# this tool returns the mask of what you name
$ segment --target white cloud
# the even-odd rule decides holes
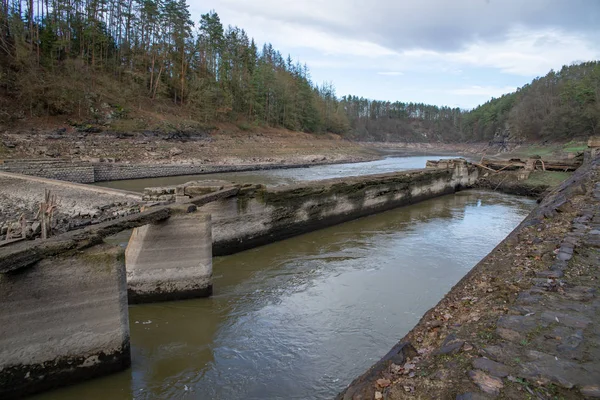
[[[343,92],[375,98],[428,101],[438,104],[449,104],[458,100],[465,105],[477,104],[492,96],[496,97],[526,83],[532,78],[574,62],[600,59],[600,26],[596,23],[600,15],[600,1],[564,0],[454,0],[450,3],[444,0],[395,1],[391,0],[252,0],[216,0],[213,4],[224,25],[236,25],[244,29],[260,45],[268,41],[285,56],[289,53],[310,68],[315,81],[332,81]],[[208,11],[203,4],[191,2],[192,19],[198,20],[200,14]],[[396,77],[387,80],[380,77]]]
[[[518,88],[510,86],[499,87],[491,86],[483,86],[473,85],[466,87],[448,90],[447,93],[454,95],[465,96],[475,96],[496,97],[500,97],[501,95],[515,91]]]
[[[511,30],[504,41],[491,43],[480,41],[470,44],[464,51],[439,55],[459,64],[464,64],[481,67],[489,67],[498,69],[505,73],[528,76],[544,75],[551,69],[557,69],[576,60],[592,60],[600,58],[600,52],[596,43],[592,43],[583,35],[573,34],[557,29],[538,30],[534,31],[522,27],[518,27]]]

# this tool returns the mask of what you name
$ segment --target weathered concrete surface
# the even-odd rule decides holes
[[[473,185],[478,176],[478,170],[463,161],[454,163],[453,168],[406,171],[407,172],[333,179],[274,188],[251,187],[241,188],[235,197],[223,199],[200,207],[201,211],[211,214],[213,223],[213,251],[215,255],[226,255],[317,229],[442,195]]]
[[[133,232],[126,251],[127,278],[130,303],[136,303],[211,296],[212,292],[212,252],[211,219],[210,214],[189,213],[175,215],[166,220],[136,228]]]
[[[23,242],[0,248],[0,273],[12,272],[29,266],[45,258],[59,255],[72,250],[82,250],[102,243],[104,238],[115,234],[124,230],[131,229],[151,223],[169,218],[172,212],[171,207],[170,206],[155,207],[143,212],[118,219],[87,227],[83,229],[66,233],[43,241]]]
[[[10,225],[13,234],[16,230],[21,235],[23,229],[17,221],[23,216],[27,222],[26,237],[31,238],[40,235],[39,222],[36,230],[32,228],[37,221],[35,217],[39,210],[39,205],[44,199],[45,191],[49,191],[56,196],[57,206],[53,213],[53,226],[55,234],[123,216],[139,212],[139,204],[143,197],[138,193],[54,180],[30,176],[0,172],[0,241],[7,234]]]
[[[88,250],[66,253],[57,257],[45,259],[26,269],[13,273],[0,275],[0,398],[8,399],[116,371],[122,370],[130,366],[129,334],[125,267],[122,249],[107,245],[101,245]]]
[[[476,266],[433,308],[426,313],[412,331],[400,340],[400,345],[413,345],[418,353],[403,363],[391,365],[384,359],[339,395],[338,399],[484,399],[498,397],[508,399],[534,398],[547,399],[561,398],[566,399],[600,398],[600,268],[600,154],[591,160],[551,192],[513,232]]]

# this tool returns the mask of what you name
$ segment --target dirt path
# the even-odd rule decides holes
[[[600,398],[600,270],[600,156],[589,165],[583,167],[551,193],[527,219],[450,291],[438,305],[426,313],[419,323],[388,356],[350,386],[338,399],[567,399]]]

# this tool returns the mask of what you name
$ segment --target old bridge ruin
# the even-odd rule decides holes
[[[462,160],[454,160],[433,168],[385,174],[335,179],[267,189],[261,185],[224,185],[207,192],[192,185],[179,186],[170,194],[156,193],[163,201],[141,206],[139,212],[64,233],[45,240],[23,241],[0,247],[0,398],[13,398],[128,368],[131,363],[128,318],[128,303],[158,301],[208,296],[212,293],[212,255],[229,254],[324,227],[457,191],[472,186],[478,178],[479,169]],[[119,246],[105,243],[107,237],[128,229],[134,229],[126,251]]]

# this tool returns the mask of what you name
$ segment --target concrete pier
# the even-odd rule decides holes
[[[130,364],[129,333],[124,252],[118,247],[102,244],[92,248],[44,259],[29,267],[5,274],[0,274],[0,370],[0,399],[14,398],[82,380],[126,369]]]
[[[212,295],[212,251],[211,218],[209,214],[195,213],[174,214],[169,219],[137,228],[133,232],[126,251],[127,277],[129,299],[131,303],[137,303],[172,300],[199,297],[206,297]]]

